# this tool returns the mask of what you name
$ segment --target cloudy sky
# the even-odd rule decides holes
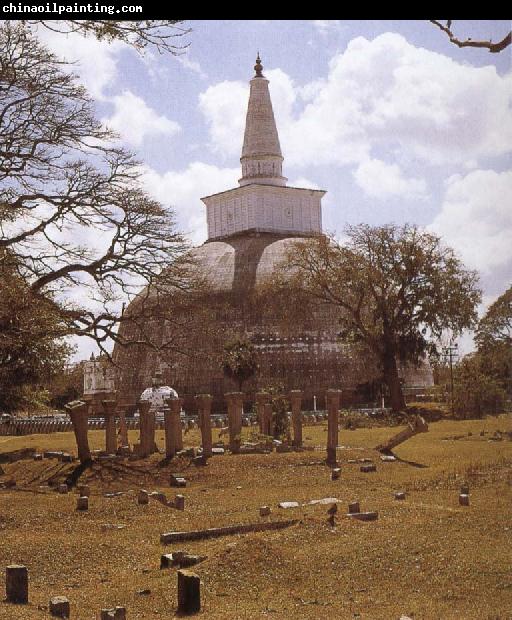
[[[75,35],[64,36],[45,31],[40,36],[57,55],[76,62],[75,69],[96,101],[98,116],[119,133],[122,140],[145,164],[147,189],[163,203],[175,209],[179,226],[196,245],[206,240],[205,209],[199,198],[236,186],[250,79],[258,49],[268,79],[284,157],[284,173],[291,185],[327,189],[323,204],[324,230],[341,234],[346,223],[415,223],[436,232],[457,251],[467,266],[480,271],[485,303],[490,303],[512,283],[512,59],[510,48],[499,54],[451,45],[445,35],[426,21],[260,21],[190,21],[187,53],[177,57],[148,52],[143,57],[121,43],[108,44]],[[454,29],[461,37],[501,39],[510,28],[510,21],[462,22],[455,22]],[[93,349],[85,342],[80,344],[78,358]]]

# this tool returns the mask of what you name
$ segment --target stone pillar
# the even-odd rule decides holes
[[[183,438],[181,420],[180,414],[183,402],[183,398],[174,398],[166,400],[170,408],[169,421],[169,449],[171,458],[179,451],[183,449]],[[167,451],[167,428],[166,426],[166,453]]]
[[[263,420],[262,427],[263,429],[262,434],[269,436],[273,436],[272,425],[272,418],[273,410],[271,402],[266,402],[263,407]]]
[[[340,401],[341,391],[333,389],[327,390],[325,395],[326,401],[326,406],[328,414],[327,453],[327,463],[330,465],[336,465],[336,450],[338,442],[338,413]]]
[[[174,441],[172,435],[172,423],[171,410],[169,405],[170,399],[167,399],[165,404],[163,408],[164,418],[165,449],[166,458],[169,459],[173,458],[175,454]]]
[[[200,600],[200,580],[199,576],[192,572],[187,570],[178,570],[178,613],[185,615],[189,615],[199,612],[201,607]]]
[[[10,565],[6,567],[6,598],[7,602],[24,604],[28,603],[28,571],[26,567],[21,565]]]
[[[125,447],[129,446],[128,435],[128,430],[126,420],[126,412],[127,406],[120,406],[118,410],[119,410],[119,432],[120,446]]]
[[[195,397],[198,406],[199,414],[199,422],[202,440],[203,456],[208,457],[212,457],[212,438],[211,415],[212,396],[208,394],[200,394]]]
[[[144,459],[154,452],[154,414],[150,411],[151,405],[151,401],[139,401],[139,425],[140,429],[139,448],[139,456]],[[151,424],[151,418],[153,418],[153,424]]]
[[[106,440],[106,452],[110,454],[115,454],[117,450],[116,427],[115,417],[116,409],[116,400],[102,400],[102,404],[105,418]]]
[[[225,394],[228,407],[228,418],[230,442],[230,449],[232,453],[237,454],[240,452],[242,425],[243,392],[232,392]]]
[[[258,416],[259,430],[260,434],[268,434],[264,432],[264,424],[265,416],[264,405],[270,401],[271,395],[265,392],[259,392],[255,394],[256,400],[257,418]]]
[[[70,416],[77,445],[78,457],[81,463],[84,463],[91,460],[91,455],[88,440],[88,405],[82,401],[74,401],[67,404],[65,408],[68,412]]]
[[[414,416],[409,422],[406,428],[393,436],[387,441],[382,444],[379,444],[375,449],[382,452],[387,453],[391,452],[395,447],[404,442],[413,436],[419,433],[428,431],[428,425],[421,416]]]
[[[293,446],[297,448],[302,447],[302,424],[301,407],[303,392],[298,390],[291,390],[289,396],[291,405],[292,415],[293,437]]]
[[[88,497],[86,496],[81,496],[77,498],[77,503],[76,510],[81,511],[87,511],[88,509]]]
[[[49,607],[50,615],[55,617],[66,618],[70,618],[70,604],[68,599],[64,596],[55,596],[50,599],[49,603]]]

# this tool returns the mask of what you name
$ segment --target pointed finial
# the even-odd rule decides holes
[[[263,68],[259,54],[259,52],[258,50],[257,56],[256,63],[254,67],[256,74],[255,78],[256,77],[263,77],[263,76],[262,72]]]

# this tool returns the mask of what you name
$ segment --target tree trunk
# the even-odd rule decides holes
[[[405,400],[403,394],[397,367],[395,350],[392,344],[386,344],[384,350],[382,357],[384,379],[389,391],[392,411],[397,412],[405,410],[406,406]]]

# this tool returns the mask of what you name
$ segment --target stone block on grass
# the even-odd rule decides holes
[[[178,570],[178,613],[185,615],[190,615],[199,612],[201,608],[200,595],[200,579],[198,575],[188,570]]]
[[[49,604],[49,610],[51,615],[55,617],[64,618],[70,618],[70,604],[68,599],[64,596],[55,596],[50,599]]]
[[[28,569],[22,565],[10,565],[6,567],[6,601],[12,603],[24,604],[28,603]]]

